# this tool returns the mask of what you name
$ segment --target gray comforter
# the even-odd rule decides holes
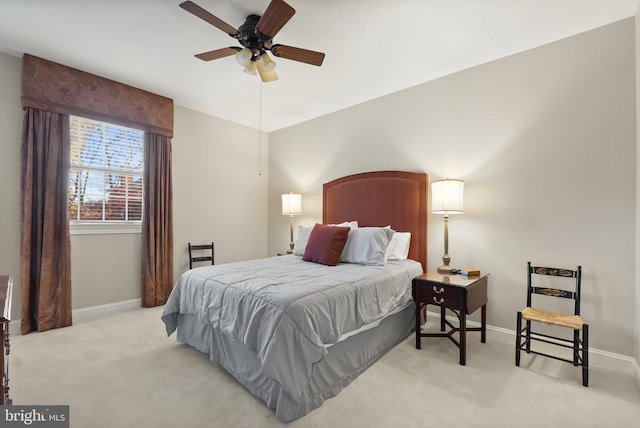
[[[197,268],[186,272],[178,279],[161,316],[169,336],[176,330],[178,313],[194,314],[200,322],[208,324],[253,351],[261,362],[264,373],[279,383],[295,399],[300,399],[312,373],[313,365],[323,359],[327,352],[327,347],[339,341],[345,334],[376,323],[386,316],[402,309],[411,303],[411,279],[423,272],[420,264],[410,260],[392,261],[383,266],[365,266],[353,264],[343,264],[333,267],[302,261],[298,256],[283,256]]]

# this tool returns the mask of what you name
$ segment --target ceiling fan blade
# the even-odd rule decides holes
[[[296,61],[307,63],[312,65],[321,66],[325,56],[325,53],[314,51],[284,45],[276,44],[271,47],[271,50],[274,56],[280,57]]]
[[[272,0],[262,16],[256,26],[257,31],[269,38],[273,38],[291,18],[295,13],[295,9],[282,0]]]
[[[209,61],[229,56],[234,55],[242,49],[235,47],[228,47],[195,55],[198,58],[204,61]]]
[[[194,3],[190,1],[186,1],[178,5],[182,8],[214,26],[219,29],[232,36],[238,34],[237,30],[233,27],[210,13],[204,9]]]

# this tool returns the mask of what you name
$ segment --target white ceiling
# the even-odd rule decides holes
[[[25,52],[172,98],[176,104],[269,132],[431,80],[451,73],[636,15],[639,0],[287,0],[297,12],[273,40],[278,43],[324,52],[326,57],[321,68],[276,57],[278,82],[260,83],[259,77],[246,75],[232,56],[208,62],[195,58],[194,54],[239,44],[228,35],[178,7],[180,0],[0,0],[0,51],[19,56]],[[197,4],[237,29],[248,14],[262,14],[270,0],[193,0]]]

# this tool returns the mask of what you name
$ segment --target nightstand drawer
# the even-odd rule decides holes
[[[461,304],[464,297],[464,290],[459,287],[442,285],[443,284],[423,283],[416,284],[415,299],[416,301],[448,307],[459,307]]]

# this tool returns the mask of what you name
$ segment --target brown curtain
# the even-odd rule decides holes
[[[21,269],[22,285],[21,289],[22,305],[21,333],[26,334],[33,330],[44,331],[72,324],[71,293],[70,244],[67,207],[68,171],[70,159],[69,146],[69,117],[66,115],[27,108],[24,115],[21,149]]]
[[[148,307],[164,304],[173,286],[173,244],[171,166],[171,143],[174,115],[173,100],[168,98],[25,53],[22,64],[22,107],[26,110],[31,109],[50,112],[50,118],[57,117],[53,113],[75,115],[145,130],[146,138],[145,150],[144,197],[142,235],[142,305]],[[69,158],[68,127],[57,124],[54,129],[64,134],[66,143],[61,148],[57,142],[42,144],[41,151],[66,150],[66,154],[51,160],[45,158],[34,148],[26,148],[23,140],[23,199],[23,218],[22,266],[23,284],[37,284],[29,287],[23,286],[23,331],[34,329],[42,330],[71,324],[70,299],[70,259],[67,214],[67,182]],[[32,180],[24,177],[41,177],[43,185],[52,186],[43,191],[38,188],[37,198],[24,186],[33,186]],[[31,205],[45,212],[44,225],[30,223],[39,221]],[[54,165],[65,174],[54,176],[51,169]],[[46,321],[37,322],[39,312]],[[29,159],[34,164],[25,166],[25,158]],[[32,252],[34,260],[43,260],[40,264],[32,262]],[[54,183],[61,186],[53,193]],[[42,240],[41,247],[36,244],[38,239]]]
[[[144,203],[142,222],[142,306],[147,307],[163,305],[166,301],[173,287],[173,229],[172,212],[171,139],[166,136],[147,133],[145,144]]]

